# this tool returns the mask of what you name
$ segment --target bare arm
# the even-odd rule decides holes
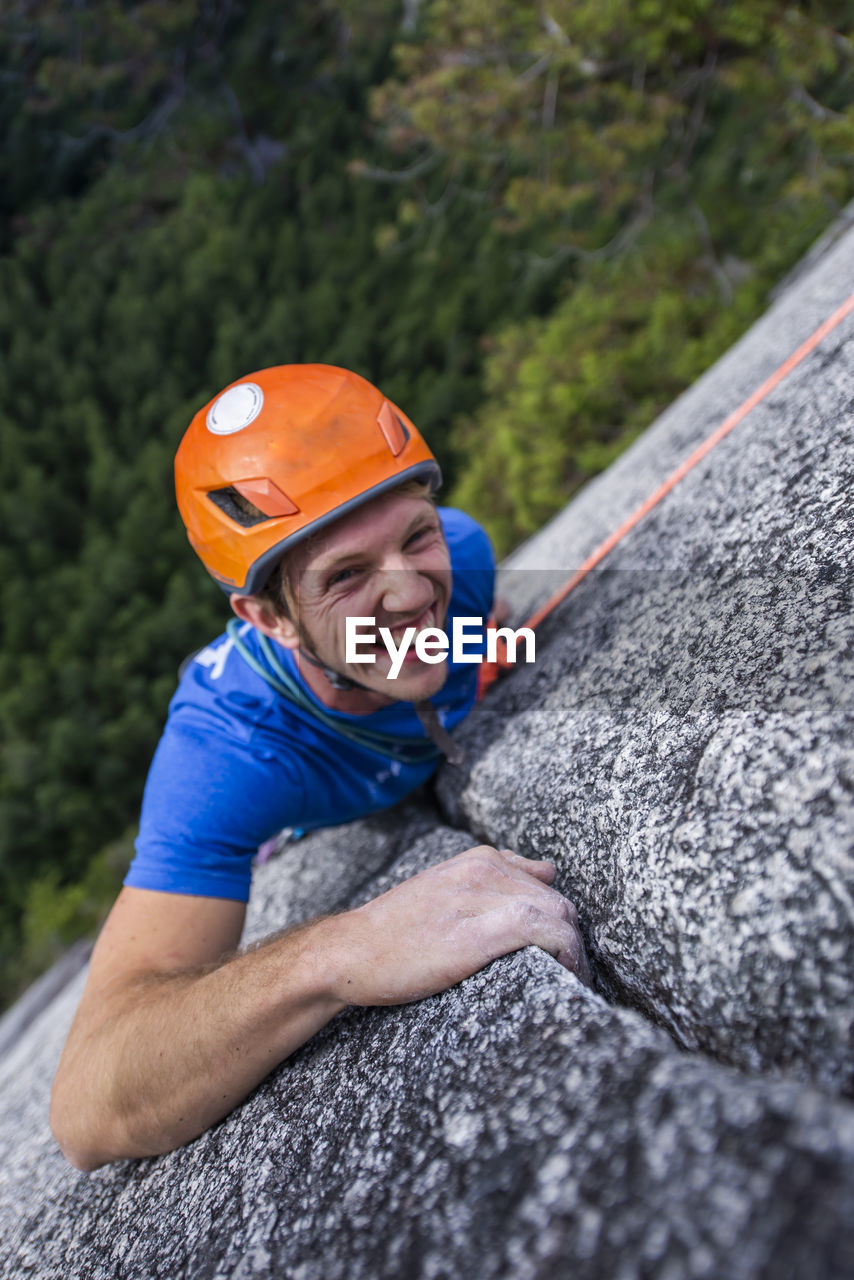
[[[587,968],[573,906],[548,885],[554,877],[554,866],[480,846],[421,873],[358,909],[309,922],[243,954],[222,959],[237,944],[245,916],[242,903],[124,888],[111,912],[94,951],[89,978],[54,1080],[50,1124],[69,1161],[88,1171],[113,1159],[158,1154],[191,1140],[229,1112],[276,1066],[346,1006],[404,1003],[450,987],[496,957],[530,943],[539,944],[587,980]]]

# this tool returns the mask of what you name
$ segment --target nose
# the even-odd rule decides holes
[[[380,586],[380,598],[382,607],[387,613],[407,614],[414,617],[425,609],[431,603],[435,593],[433,585],[427,578],[412,567],[408,567],[405,557],[388,558],[384,563],[378,575]]]

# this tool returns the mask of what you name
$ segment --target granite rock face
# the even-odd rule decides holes
[[[159,1159],[121,1163],[88,1176],[72,1171],[53,1145],[45,1122],[50,1074],[81,988],[82,974],[37,1022],[0,1071],[4,1111],[0,1132],[0,1261],[3,1275],[122,1280],[126,1277],[297,1277],[302,1280],[347,1280],[351,1277],[549,1277],[567,1270],[578,1276],[798,1277],[809,1271],[841,1278],[854,1266],[854,1238],[845,1229],[854,1208],[854,1110],[801,1085],[750,1078],[674,1048],[670,1038],[633,1011],[615,1007],[582,986],[545,953],[529,949],[497,962],[447,993],[400,1009],[350,1010],[273,1073],[238,1110],[194,1143]],[[429,809],[403,813],[406,851],[385,819],[309,837],[291,862],[286,855],[260,870],[248,936],[261,936],[280,924],[289,891],[299,892],[308,911],[327,904],[324,887],[363,854],[375,872],[353,890],[353,903],[377,895],[397,880],[470,845],[469,835],[437,824]],[[313,901],[303,873],[314,871]]]
[[[328,910],[346,909],[482,839],[554,859],[589,939],[598,990],[591,991],[533,947],[498,961],[452,990],[408,1007],[347,1011],[268,1077],[238,1109],[193,1143],[168,1155],[79,1174],[64,1162],[46,1126],[50,1080],[86,975],[69,963],[12,1013],[0,1073],[0,1276],[102,1280],[292,1280],[655,1278],[849,1277],[854,1271],[854,1108],[843,1096],[851,1087],[852,819],[851,411],[854,404],[853,323],[849,321],[681,484],[540,629],[537,662],[504,679],[460,731],[469,762],[442,770],[436,788],[388,814],[288,843],[255,874],[245,942]],[[510,562],[501,587],[521,615],[549,589],[549,571],[570,569],[837,305],[854,273],[854,234],[848,233],[782,296],[770,314],[623,458]]]
[[[636,527],[540,628],[536,664],[518,668],[459,732],[472,763],[466,772],[444,770],[439,791],[448,816],[489,842],[556,859],[583,919],[604,991],[643,1010],[684,1045],[745,1068],[785,1072],[849,1096],[854,1088],[854,946],[854,617],[852,613],[854,509],[854,317],[850,317]],[[776,320],[772,312],[705,380],[721,420],[740,402],[753,340],[762,356]],[[619,482],[609,473],[583,494],[585,510],[557,518],[564,552],[591,550],[588,512],[608,510],[621,501]],[[534,538],[504,571],[503,589],[512,600],[532,590],[538,562],[548,569],[556,532],[544,530],[540,562]],[[625,474],[673,468],[665,423],[658,423],[620,464]],[[820,266],[819,284],[836,283],[836,297],[819,290],[826,314],[843,299],[842,283],[854,281],[854,234],[849,233]],[[800,297],[812,276],[777,304],[783,331],[797,318],[792,347],[809,334],[815,318]],[[700,385],[680,401],[693,435],[678,441],[688,452],[709,428],[695,408]]]
[[[516,603],[519,619],[544,600],[551,584],[558,585],[735,410],[845,302],[854,284],[854,201],[839,224],[845,230],[807,272],[795,271],[797,280],[729,351],[677,399],[605,473],[589,483],[560,514],[509,557],[504,566],[503,593]],[[835,455],[810,437],[810,407],[831,393],[839,378],[848,384],[852,362],[840,352],[852,334],[850,317],[731,434],[684,483],[671,492],[660,512],[650,517],[656,529],[661,516],[678,508],[680,518],[668,521],[672,537],[661,537],[658,564],[673,568],[693,565],[692,554],[722,549],[712,530],[726,526],[728,549],[745,558],[740,563],[761,567],[756,526],[739,521],[736,500],[726,486],[736,471],[751,488],[762,482],[770,496],[776,494],[777,517],[786,503],[785,486],[797,486],[801,468],[815,468],[823,477],[810,496],[833,499],[824,519],[813,520],[815,537],[834,538],[835,521],[846,495],[835,476]],[[649,568],[650,541],[636,544],[634,538],[622,544],[618,555],[623,566]],[[709,501],[695,515],[691,499],[699,479],[718,487],[719,508]],[[794,557],[800,554],[799,522],[789,521],[777,525]],[[756,428],[758,418],[766,422],[769,411],[780,433],[768,450],[768,435]],[[755,521],[757,503],[740,508]],[[720,459],[732,456],[735,464],[722,472]],[[690,550],[684,541],[692,529]]]

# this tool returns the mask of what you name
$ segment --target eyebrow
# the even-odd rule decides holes
[[[357,549],[353,551],[344,552],[327,562],[320,562],[306,571],[316,574],[325,574],[361,560],[365,554],[364,550]],[[422,522],[434,515],[437,528],[441,528],[437,513],[434,508],[432,513],[425,512],[417,515],[411,520],[402,536],[404,542],[414,533]]]

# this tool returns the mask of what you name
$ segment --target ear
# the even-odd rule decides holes
[[[290,618],[275,611],[269,602],[256,596],[232,593],[229,598],[231,607],[236,616],[243,621],[249,622],[255,629],[274,639],[284,647],[295,650],[299,644],[299,636],[296,628]]]

